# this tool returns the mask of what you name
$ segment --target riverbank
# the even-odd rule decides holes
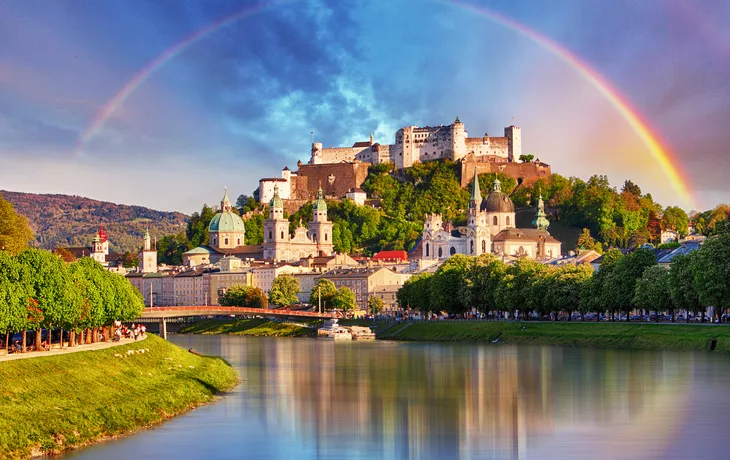
[[[300,323],[278,322],[260,318],[248,319],[232,319],[212,319],[199,321],[191,324],[180,329],[178,333],[185,334],[207,334],[205,335],[218,334],[243,335],[269,337],[307,337],[316,336],[316,327],[308,327]]]
[[[146,340],[106,349],[7,362],[0,365],[0,418],[4,422],[0,433],[0,458],[21,459],[39,455],[56,453],[131,433],[158,423],[214,399],[218,393],[232,389],[239,382],[236,372],[222,358],[198,356],[150,334]]]
[[[546,345],[577,347],[635,349],[685,350],[707,351],[712,338],[717,339],[716,352],[730,352],[730,327],[721,325],[639,324],[614,323],[542,322],[475,322],[418,322],[410,324],[397,324],[380,333],[378,338],[409,341],[424,341],[490,343],[497,339],[502,343],[513,344]]]

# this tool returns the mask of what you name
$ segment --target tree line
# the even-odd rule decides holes
[[[66,263],[58,256],[48,251],[32,248],[28,248],[15,255],[0,249],[0,331],[5,331],[5,346],[9,347],[10,335],[17,332],[22,332],[22,347],[26,347],[26,330],[35,331],[35,348],[40,350],[42,329],[47,329],[49,333],[54,330],[68,331],[69,345],[96,342],[101,330],[107,340],[111,337],[111,328],[116,320],[126,321],[133,320],[141,315],[144,305],[142,297],[138,290],[123,276],[108,271],[91,258],[83,258],[71,263]]]
[[[543,318],[549,315],[553,319],[564,315],[569,320],[575,315],[596,317],[605,314],[611,319],[629,317],[634,310],[643,318],[645,314],[652,314],[657,318],[666,313],[674,321],[679,310],[686,312],[685,319],[689,321],[689,313],[704,317],[708,307],[714,307],[714,318],[719,321],[730,305],[730,234],[722,234],[707,240],[699,250],[674,257],[669,267],[658,266],[653,249],[643,247],[624,255],[619,250],[610,249],[603,257],[599,270],[595,272],[589,264],[577,265],[549,266],[523,258],[508,266],[495,255],[487,254],[475,258],[462,255],[454,255],[433,273],[420,274],[410,278],[397,293],[398,304],[404,309],[461,314],[475,310],[496,317]]]

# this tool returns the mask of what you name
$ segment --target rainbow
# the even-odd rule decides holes
[[[690,191],[690,183],[687,177],[682,175],[678,167],[679,162],[664,145],[650,127],[650,125],[619,91],[615,88],[598,72],[566,48],[544,35],[512,19],[486,8],[474,5],[458,0],[423,0],[457,8],[480,16],[526,37],[568,65],[600,92],[619,113],[643,142],[652,156],[657,162],[673,188],[686,203],[692,207],[697,207]],[[80,156],[84,147],[94,137],[109,118],[139,86],[168,62],[183,52],[189,47],[217,31],[270,6],[280,3],[285,0],[271,0],[260,4],[247,7],[214,22],[200,29],[162,53],[139,71],[108,101],[102,106],[83,133],[75,148],[76,155]]]
[[[546,36],[512,19],[480,6],[469,4],[460,0],[427,0],[437,3],[458,8],[480,16],[520,34],[526,37],[565,63],[573,69],[601,93],[626,121],[646,146],[652,156],[656,161],[674,189],[683,201],[691,207],[696,207],[695,201],[690,191],[691,187],[687,175],[682,175],[678,167],[680,163],[663,144],[650,127],[650,125],[619,91],[615,88],[597,71],[581,60],[569,50]]]
[[[167,63],[182,53],[192,45],[206,38],[217,31],[231,25],[239,20],[250,16],[284,0],[270,0],[263,3],[245,7],[200,29],[166,50],[141,69],[110,99],[97,111],[94,117],[83,132],[76,145],[74,152],[77,157],[82,156],[83,149],[88,143],[99,131],[106,122],[133,93],[140,86]]]

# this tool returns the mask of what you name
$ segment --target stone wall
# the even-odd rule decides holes
[[[351,188],[360,188],[368,173],[368,163],[353,162],[349,163],[322,164],[312,165],[300,165],[296,179],[293,183],[292,199],[308,201],[315,198],[320,184],[326,197],[343,198]]]
[[[461,163],[461,186],[466,187],[472,179],[474,174],[475,166],[478,174],[493,173],[501,173],[509,177],[517,179],[518,183],[522,183],[526,185],[530,185],[539,179],[551,175],[551,170],[550,165],[540,162],[531,162],[527,163],[509,162],[501,157],[481,157],[467,156]]]

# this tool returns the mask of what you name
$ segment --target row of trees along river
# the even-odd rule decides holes
[[[25,350],[27,330],[35,330],[35,349],[41,349],[41,334],[43,329],[69,331],[69,346],[96,341],[101,330],[107,340],[111,338],[111,327],[115,320],[129,321],[139,317],[144,309],[143,299],[138,290],[121,275],[109,272],[91,258],[82,258],[72,263],[66,263],[59,257],[48,251],[28,247],[17,255],[11,255],[9,251],[0,250],[0,331],[5,331],[5,346],[9,346],[11,333],[22,332],[22,345]]]
[[[435,273],[416,275],[406,282],[397,295],[400,306],[422,311],[444,311],[457,314],[469,311],[474,307],[481,312],[503,315],[507,312],[516,314],[518,310],[523,318],[533,312],[540,316],[580,313],[582,318],[587,313],[609,313],[612,319],[624,313],[628,317],[633,310],[661,313],[666,312],[674,319],[676,310],[684,310],[704,317],[708,307],[714,306],[715,318],[719,320],[730,304],[730,234],[722,234],[708,239],[698,251],[675,257],[669,267],[658,265],[652,249],[640,248],[626,255],[615,249],[606,252],[599,271],[595,272],[589,265],[567,265],[554,267],[523,259],[509,266],[489,253],[475,258],[458,255],[452,256]]]

